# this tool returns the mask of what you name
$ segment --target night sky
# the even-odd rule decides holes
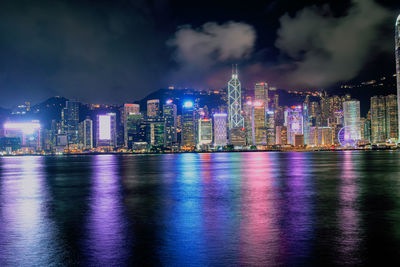
[[[371,0],[335,1],[278,0],[274,1],[137,1],[91,1],[1,0],[0,5],[0,106],[7,108],[27,100],[36,103],[49,97],[58,95],[91,103],[122,103],[137,100],[156,90],[170,85],[203,89],[225,87],[230,75],[230,67],[233,62],[239,64],[240,78],[245,87],[251,88],[255,81],[264,80],[279,88],[329,88],[348,81],[371,79],[395,73],[394,56],[394,21],[400,10],[400,1],[375,1]]]

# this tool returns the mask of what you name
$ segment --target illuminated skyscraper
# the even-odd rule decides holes
[[[227,144],[227,124],[226,126],[227,120],[227,114],[223,113],[218,113],[213,115],[214,127],[214,146],[226,146]]]
[[[268,85],[266,82],[255,83],[254,94],[254,100],[262,102],[265,109],[268,110],[269,106],[268,107],[269,102]]]
[[[270,145],[275,145],[275,115],[273,111],[267,111],[266,116],[266,126],[267,144]]]
[[[163,115],[165,119],[165,144],[168,146],[173,145],[171,144],[177,143],[177,105],[173,104],[172,100],[167,100],[166,104],[163,105]]]
[[[267,144],[266,135],[267,135],[266,130],[266,116],[265,118],[266,112],[264,107],[264,103],[258,100],[254,102],[254,110],[253,118],[254,124],[254,129],[253,127],[254,135],[255,145],[265,145]]]
[[[345,132],[344,134],[346,138],[350,138],[352,140],[360,140],[361,138],[361,131],[360,126],[361,128],[360,119],[360,103],[358,100],[351,99],[347,100],[343,103],[343,108],[344,126],[347,127]]]
[[[287,126],[288,144],[290,144],[294,145],[295,143],[295,135],[302,135],[303,133],[303,122],[302,107],[300,106],[292,106],[287,109]],[[304,134],[303,136],[303,144],[304,142]]]
[[[393,141],[397,139],[399,130],[398,129],[398,112],[397,99],[396,95],[389,95],[385,97],[385,102],[386,108],[385,106],[386,116],[386,138]]]
[[[97,147],[107,147],[112,148],[116,146],[117,142],[116,121],[116,114],[114,113],[109,113],[101,115],[97,115],[97,122],[96,141]]]
[[[145,126],[148,126],[147,125],[143,123],[143,115],[140,113],[128,113],[126,119],[126,125],[125,129],[127,138],[127,142],[126,146],[130,149],[132,149],[134,145],[134,143],[141,143],[146,142],[146,135]]]
[[[92,149],[93,147],[93,122],[90,118],[86,118],[85,120],[80,123],[79,124],[79,138],[80,142],[83,146],[83,149]]]
[[[148,100],[147,103],[147,117],[155,117],[160,116],[160,103],[159,99],[155,99],[151,100]]]
[[[194,147],[195,145],[195,128],[194,107],[194,103],[191,101],[187,101],[183,103],[182,114],[182,126],[181,145],[187,147]]]
[[[124,104],[121,114],[121,122],[124,127],[124,141],[125,147],[128,147],[128,143],[127,116],[130,114],[139,114],[140,112],[140,105],[138,104]]]
[[[399,15],[396,21],[395,28],[395,46],[396,66],[397,86],[397,93],[398,113],[398,129],[400,132],[400,15]],[[400,140],[400,134],[399,132],[398,137]]]
[[[151,146],[164,146],[165,140],[165,121],[163,117],[157,117],[155,118],[148,118],[147,122],[149,123],[149,127],[147,127],[148,133],[147,135],[148,137],[149,142]]]
[[[274,142],[278,145],[286,145],[287,143],[287,127],[285,126],[276,126],[276,133],[275,138],[276,136],[276,142]]]
[[[213,137],[212,132],[212,119],[206,118],[200,118],[198,121],[198,146],[207,145],[211,145],[212,143]]]
[[[140,105],[138,104],[124,104],[123,109],[122,107],[121,118],[122,125],[125,125],[126,120],[126,116],[131,113],[136,113],[134,114],[140,113]]]
[[[310,126],[309,115],[309,96],[307,95],[304,103],[303,104],[303,126],[304,138],[304,142],[307,146],[309,143],[309,130]]]
[[[386,121],[385,106],[385,97],[381,96],[373,96],[375,97],[371,97],[370,101],[371,113],[371,142],[374,143],[384,142],[386,139]]]
[[[253,101],[249,100],[244,104],[244,124],[246,132],[246,144],[249,145],[253,145],[255,144],[254,139],[254,110]]]
[[[80,103],[76,101],[66,101],[66,106],[63,110],[62,118],[63,118],[64,133],[67,134],[68,138],[68,143],[71,144],[77,144],[79,140],[78,130],[79,120],[79,107]]]
[[[238,75],[237,66],[236,69],[232,71],[232,77],[230,81],[228,83],[228,115],[229,129],[236,128],[240,128],[244,127],[244,120],[241,114],[241,84],[238,78]]]

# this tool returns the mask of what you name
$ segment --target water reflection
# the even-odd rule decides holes
[[[55,262],[62,257],[62,252],[57,242],[55,229],[53,223],[49,220],[47,212],[49,201],[48,194],[44,185],[43,157],[10,157],[2,159],[1,188],[0,196],[1,200],[0,235],[1,244],[0,261],[0,266],[28,266],[33,264],[39,266],[46,266]]]
[[[278,259],[279,245],[279,233],[277,207],[277,193],[276,189],[273,185],[274,183],[272,173],[275,172],[275,154],[263,153],[249,153],[243,158],[242,165],[245,170],[243,173],[241,191],[241,210],[240,241],[240,263],[247,265],[251,265],[270,266],[277,263]]]
[[[173,266],[185,266],[190,265],[194,261],[200,265],[207,265],[205,249],[206,245],[204,239],[204,226],[203,222],[204,216],[202,205],[203,184],[199,174],[199,154],[194,154],[190,153],[177,155],[175,169],[175,180],[171,185],[169,197],[173,203],[168,210],[167,218],[166,222],[167,226],[165,234],[165,242],[166,246],[162,252],[164,256],[163,262],[168,265]],[[169,168],[173,167],[172,164]]]
[[[359,164],[359,154],[354,153],[351,151],[344,151],[342,157],[342,164],[341,168],[342,172],[340,179],[339,194],[339,207],[338,218],[340,233],[338,237],[339,249],[339,258],[337,256],[338,264],[355,265],[361,263],[358,253],[359,253],[360,233],[358,207],[357,199],[359,190],[358,185],[357,164]]]
[[[127,246],[127,227],[124,214],[122,199],[123,195],[120,188],[120,177],[118,173],[118,165],[117,156],[113,155],[98,155],[94,157],[93,164],[92,193],[90,199],[90,207],[89,216],[87,224],[88,240],[86,245],[88,252],[88,260],[90,265],[95,266],[114,266],[125,263],[129,256],[129,250]]]
[[[314,220],[313,199],[314,189],[311,180],[310,172],[312,164],[309,159],[310,154],[293,152],[287,154],[286,169],[286,177],[280,177],[285,181],[284,190],[284,198],[280,204],[281,212],[280,210],[281,222],[281,244],[280,248],[283,252],[280,259],[290,265],[294,265],[305,264],[311,256],[312,250],[312,244],[314,229]]]
[[[114,266],[150,265],[175,266],[228,266],[245,265],[260,266],[283,265],[357,265],[378,263],[386,258],[398,263],[397,253],[400,249],[399,224],[400,220],[399,197],[400,153],[370,152],[357,152],[319,153],[236,153],[149,155],[109,155],[43,158],[39,157],[0,157],[0,266],[45,266],[49,265]]]

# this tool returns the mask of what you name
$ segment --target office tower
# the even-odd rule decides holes
[[[352,140],[356,141],[361,139],[360,118],[360,102],[357,100],[351,99],[347,99],[343,104],[344,128],[345,127],[344,135],[346,140]]]
[[[163,117],[156,117],[154,118],[148,118],[147,120],[149,124],[148,131],[149,129],[148,138],[149,144],[152,146],[164,146],[165,138],[165,121]]]
[[[309,130],[310,126],[309,115],[309,104],[310,104],[309,100],[309,96],[307,95],[304,103],[303,104],[303,126],[304,138],[304,142],[307,146],[309,143]]]
[[[127,115],[133,113],[137,114],[140,113],[140,105],[138,104],[124,104],[123,109],[122,107],[121,118],[122,125],[126,126],[125,125]]]
[[[124,105],[121,112],[121,124],[123,125],[124,135],[124,143],[125,147],[128,147],[128,142],[127,123],[127,116],[130,114],[139,114],[140,112],[140,105],[138,104],[124,104]]]
[[[231,136],[230,144],[234,146],[241,147],[246,145],[246,132],[245,128],[232,128],[230,132]]]
[[[112,148],[116,146],[117,144],[116,120],[116,114],[114,113],[109,113],[105,114],[97,115],[97,121],[96,142],[96,146],[99,147],[105,147]]]
[[[127,140],[126,146],[130,149],[134,148],[133,147],[135,142],[137,143],[137,142],[141,143],[146,142],[146,132],[144,128],[141,128],[141,125],[143,125],[143,115],[140,113],[128,113],[126,117],[126,124],[125,128],[126,136],[126,142]]]
[[[275,113],[272,111],[267,111],[266,116],[266,126],[267,144],[270,145],[275,145]]]
[[[371,142],[371,112],[369,111],[367,115],[367,116],[364,126],[364,135],[365,141]]]
[[[254,137],[254,109],[253,102],[252,102],[249,97],[249,100],[245,102],[243,110],[244,112],[244,125],[246,132],[246,144],[249,145],[253,145],[255,144]]]
[[[395,95],[389,95],[385,97],[385,102],[386,108],[385,106],[386,118],[386,138],[392,141],[395,141],[398,137],[398,131],[399,133],[398,126],[398,113],[397,100],[397,96]]]
[[[264,109],[268,110],[269,99],[268,90],[268,84],[265,82],[255,83],[254,94],[254,100],[263,103]]]
[[[190,147],[194,147],[195,145],[195,124],[194,103],[191,101],[187,101],[183,103],[182,114],[182,126],[181,145],[188,148]]]
[[[79,140],[78,126],[79,124],[79,107],[80,103],[76,101],[66,101],[66,106],[63,110],[62,112],[64,133],[67,134],[68,138],[68,143],[71,144],[78,144]]]
[[[153,100],[148,100],[147,103],[147,117],[156,117],[161,115],[160,112],[160,103],[159,99],[155,99]]]
[[[177,143],[177,107],[173,102],[172,100],[167,100],[166,104],[163,105],[163,115],[165,119],[165,145],[170,146]]]
[[[228,117],[229,129],[236,128],[240,128],[244,127],[244,120],[241,114],[241,84],[238,78],[238,75],[237,66],[236,69],[232,71],[232,77],[230,81],[228,83]]]
[[[276,144],[279,145],[286,145],[287,143],[287,127],[285,126],[276,126]]]
[[[303,135],[303,142],[304,144],[303,125],[303,119],[302,110],[301,106],[292,106],[287,109],[287,126],[288,144],[290,144],[294,145],[295,141],[295,135]]]
[[[400,132],[400,15],[399,15],[396,21],[395,28],[395,48],[396,66],[397,86],[397,95],[398,115],[398,129]],[[399,133],[397,138],[400,139],[400,133]]]
[[[258,100],[253,103],[254,109],[253,107],[254,113],[253,117],[254,125],[254,135],[255,145],[265,145],[267,144],[266,135],[267,135],[266,130],[266,119],[265,115],[266,115],[264,104],[264,103]]]
[[[374,143],[384,142],[386,139],[386,126],[385,101],[385,97],[381,96],[373,96],[375,97],[371,97],[370,101],[371,113],[371,142]]]
[[[214,129],[214,146],[226,146],[227,144],[227,114],[225,113],[217,113],[213,115]]]
[[[212,119],[206,118],[200,118],[198,121],[198,143],[197,143],[199,147],[205,145],[210,145],[212,144],[213,136],[212,131],[213,133],[212,124]]]
[[[79,140],[81,145],[82,143],[83,149],[84,149],[88,150],[93,148],[93,122],[90,118],[86,118],[85,120],[79,123]]]

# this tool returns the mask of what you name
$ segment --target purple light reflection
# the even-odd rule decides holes
[[[360,235],[358,203],[357,204],[358,192],[358,173],[357,175],[355,163],[357,162],[356,155],[353,151],[344,151],[342,154],[342,162],[341,171],[342,169],[341,180],[339,190],[339,194],[340,208],[338,212],[338,218],[340,231],[340,235],[338,236],[339,250],[339,255],[338,259],[346,259],[348,260],[347,264],[352,265],[360,265],[361,263],[358,254],[361,239]]]
[[[270,266],[276,264],[278,257],[278,247],[277,243],[279,232],[277,213],[277,194],[276,189],[273,185],[273,180],[272,173],[275,167],[274,163],[276,154],[271,153],[246,153],[243,159],[243,174],[241,186],[241,208],[240,243],[240,262],[246,265],[257,266]]]
[[[280,212],[283,216],[282,220],[281,239],[281,258],[289,265],[300,265],[304,264],[303,260],[308,257],[311,252],[313,233],[313,209],[312,197],[314,190],[312,186],[309,170],[310,163],[309,158],[310,154],[302,152],[289,152],[288,159],[286,183],[284,202],[280,205],[288,209]],[[298,255],[302,255],[301,259]]]
[[[129,257],[129,253],[127,243],[128,234],[126,221],[124,221],[123,210],[122,194],[120,186],[120,178],[117,169],[118,164],[116,155],[97,155],[94,157],[92,187],[92,193],[90,199],[90,207],[91,211],[87,223],[87,230],[89,233],[89,239],[86,246],[89,253],[89,261],[91,265],[100,266],[113,266],[117,263],[123,262]]]
[[[56,242],[56,232],[54,223],[49,219],[47,210],[48,206],[49,198],[44,181],[45,177],[43,167],[43,157],[29,156],[23,157],[4,157],[0,159],[2,167],[0,193],[0,241],[2,244],[2,250],[0,253],[0,266],[30,266],[33,262],[38,266],[48,266],[62,258],[64,253],[60,244]],[[53,248],[48,251],[48,247]]]

